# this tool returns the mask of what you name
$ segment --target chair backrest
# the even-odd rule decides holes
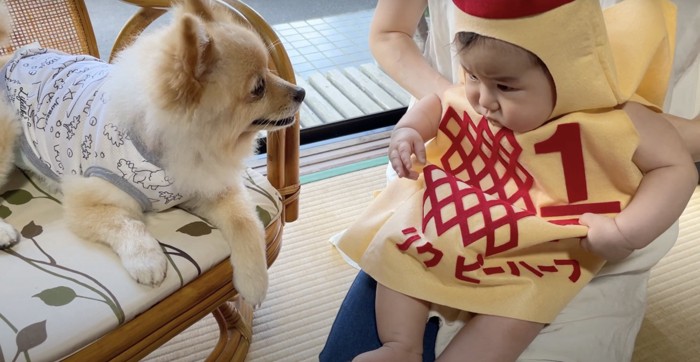
[[[71,54],[89,54],[99,58],[98,48],[90,19],[83,0],[54,0],[48,1],[26,0],[5,0],[14,24],[10,37],[10,44],[4,48],[0,48],[0,54],[10,53],[20,47],[37,41],[44,47],[56,49]]]
[[[27,0],[5,0],[14,22],[10,46],[0,49],[0,55],[11,52],[18,47],[38,41],[43,47],[56,49],[73,54],[89,54],[99,58],[98,49],[93,29],[83,0],[53,0],[49,1]],[[299,114],[292,127],[267,133],[267,177],[270,182],[281,194],[285,206],[284,220],[288,222],[296,220],[298,216],[298,199],[300,187],[299,174]],[[296,83],[295,76],[288,55],[276,34],[260,15],[245,4],[236,0],[216,0],[253,26],[260,35],[270,51],[270,68],[284,79],[292,83]],[[141,7],[124,26],[115,41],[110,59],[119,51],[130,44],[144,29],[164,13],[171,4],[172,0],[122,0]]]

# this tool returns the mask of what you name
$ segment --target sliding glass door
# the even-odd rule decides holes
[[[250,0],[246,3],[257,10],[272,26],[285,46],[295,70],[298,84],[307,90],[307,96],[301,110],[302,143],[306,144],[344,135],[383,127],[396,121],[397,113],[408,105],[409,95],[377,66],[369,50],[368,41],[369,26],[377,0],[331,1],[299,0]]]

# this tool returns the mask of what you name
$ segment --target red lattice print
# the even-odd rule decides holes
[[[434,223],[438,237],[454,227],[459,227],[461,234],[463,246],[467,247],[474,242],[486,237],[485,257],[496,254],[518,247],[518,220],[532,214],[530,211],[517,210],[508,202],[491,197],[487,197],[485,193],[477,188],[470,186],[434,165],[429,165],[424,170],[426,188],[423,205],[423,232],[431,221]],[[507,225],[510,233],[508,240],[496,245],[495,230]],[[484,226],[475,230],[470,230],[469,221],[473,217],[482,217]],[[449,192],[443,192],[439,196],[437,190],[449,188]],[[491,211],[497,208],[503,211],[497,213]],[[444,213],[444,209],[451,209],[450,213]]]
[[[502,127],[495,135],[488,126],[488,122],[483,116],[477,125],[465,112],[462,118],[451,106],[446,112],[440,124],[440,129],[450,141],[451,145],[441,158],[441,165],[444,170],[470,185],[509,203],[529,211],[535,214],[536,210],[529,193],[534,181],[532,177],[518,161],[523,149],[517,142],[512,131]]]
[[[456,226],[461,230],[462,242],[465,247],[478,240],[486,237],[486,257],[517,247],[518,243],[518,220],[529,215],[534,215],[534,205],[528,193],[533,183],[533,177],[517,162],[522,150],[511,131],[502,127],[494,136],[484,117],[476,125],[465,112],[463,118],[450,106],[441,122],[440,129],[450,141],[450,145],[441,160],[444,171],[435,165],[424,168],[426,187],[424,196],[423,225],[424,232],[429,222],[434,222],[438,236]],[[495,230],[507,225],[510,237],[499,245],[495,242]],[[484,226],[476,230],[470,230],[469,221],[471,217],[482,217]],[[437,190],[449,187],[449,192],[442,192],[443,198],[437,194]],[[524,206],[525,210],[519,210],[514,207],[516,203]],[[494,208],[503,210],[499,213],[493,213]],[[452,212],[442,212],[447,208]]]

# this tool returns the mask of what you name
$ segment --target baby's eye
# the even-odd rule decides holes
[[[507,85],[503,84],[498,84],[497,86],[499,90],[506,92],[511,91],[517,90],[516,89]]]
[[[468,79],[474,81],[478,81],[478,78],[473,74],[467,73]]]

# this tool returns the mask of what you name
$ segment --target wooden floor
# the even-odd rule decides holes
[[[411,96],[388,76],[374,63],[367,63],[359,66],[314,73],[305,80],[297,74],[297,84],[306,89],[306,97],[300,109],[300,121],[302,129],[354,118],[407,106]],[[301,146],[300,153],[300,174],[304,175],[384,156],[389,142],[391,127],[387,127]],[[257,156],[249,161],[248,165],[265,175],[265,157]]]
[[[307,175],[360,162],[379,158],[386,155],[392,127],[387,127],[361,133],[353,134],[347,136],[301,146],[299,163],[301,176]],[[266,158],[262,155],[256,155],[247,162],[248,166],[263,175],[267,175],[266,166]]]
[[[336,69],[323,73],[319,72],[311,75],[305,80],[297,76],[297,84],[306,89],[306,97],[300,111],[301,128],[306,128],[358,117],[407,106],[410,98],[409,94],[390,78],[374,63],[369,63],[354,67],[349,67],[342,69]]]
[[[389,144],[392,127],[388,127],[366,132],[360,133],[316,143],[302,146],[300,150],[300,175],[306,175],[361,162],[376,159],[387,155],[387,149]]]

